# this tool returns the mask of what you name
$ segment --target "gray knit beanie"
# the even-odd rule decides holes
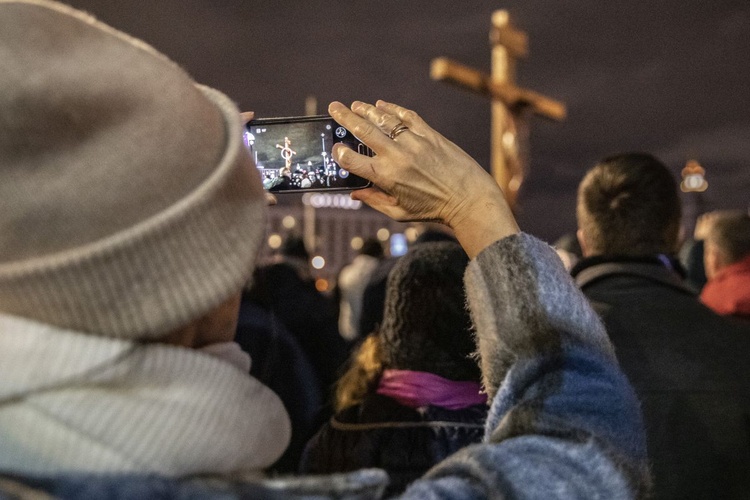
[[[236,106],[220,92],[196,85],[183,70],[154,49],[67,6],[42,0],[0,1],[0,311],[64,328],[110,337],[138,339],[158,338],[196,319],[238,292],[250,275],[264,230],[265,204],[259,175],[241,141],[242,125]]]
[[[388,276],[383,323],[379,331],[384,364],[386,368],[429,372],[451,380],[480,380],[480,372],[477,362],[470,357],[476,348],[471,329],[471,322],[466,306],[463,277],[469,258],[457,242],[444,241],[423,243],[417,245],[399,260]]]

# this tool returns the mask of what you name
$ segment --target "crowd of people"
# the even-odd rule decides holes
[[[342,271],[334,299],[315,290],[303,241],[290,237],[273,263],[255,262],[264,236],[267,196],[242,138],[243,119],[232,101],[218,91],[195,83],[181,68],[149,46],[64,5],[46,0],[0,0],[0,232],[0,482],[0,497],[119,498],[460,498],[749,498],[750,492],[750,218],[745,211],[719,211],[702,218],[686,260],[679,261],[681,208],[676,182],[668,168],[649,153],[629,153],[606,157],[585,174],[577,194],[578,235],[555,248],[520,230],[501,189],[481,166],[412,111],[390,102],[330,104],[329,113],[377,154],[369,158],[339,144],[332,153],[341,167],[374,183],[351,195],[394,219],[442,223],[443,230],[425,232],[403,258],[386,258],[377,241],[368,241],[355,261]],[[697,266],[708,280],[699,291],[685,279]]]

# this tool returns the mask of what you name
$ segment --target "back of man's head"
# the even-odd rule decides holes
[[[585,255],[614,255],[633,256],[663,253],[673,253],[677,247],[681,210],[676,181],[666,166],[654,157],[643,153],[628,153],[605,158],[586,174],[578,189],[577,214],[579,230]]]
[[[705,241],[707,252],[716,251],[720,257],[717,270],[740,261],[750,255],[750,215],[740,210],[728,210],[713,212],[711,224],[708,230]]]
[[[377,258],[382,258],[384,254],[383,244],[376,238],[367,238],[363,243],[363,245],[359,253],[365,255]]]
[[[285,257],[297,258],[306,262],[310,260],[310,255],[305,244],[304,240],[301,236],[292,234],[288,236],[283,242],[280,251],[281,255]]]

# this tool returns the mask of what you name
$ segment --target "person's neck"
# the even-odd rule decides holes
[[[715,279],[723,277],[724,275],[731,274],[738,272],[747,272],[746,270],[750,271],[750,253],[742,258],[736,261],[727,264],[717,268],[711,277],[707,278],[711,281]]]

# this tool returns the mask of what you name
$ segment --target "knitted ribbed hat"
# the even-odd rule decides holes
[[[157,338],[200,317],[239,291],[250,274],[264,229],[265,203],[258,173],[241,141],[242,126],[236,106],[220,92],[196,85],[182,69],[149,46],[64,5],[41,0],[14,1],[0,0],[0,311],[91,334],[122,338]]]
[[[463,277],[468,261],[467,255],[456,242],[424,242],[417,245],[398,261],[388,278],[383,323],[380,330],[383,359],[386,368],[429,372],[453,380],[480,380],[480,373],[477,363],[469,357],[476,349],[471,330],[471,322],[466,307]]]

